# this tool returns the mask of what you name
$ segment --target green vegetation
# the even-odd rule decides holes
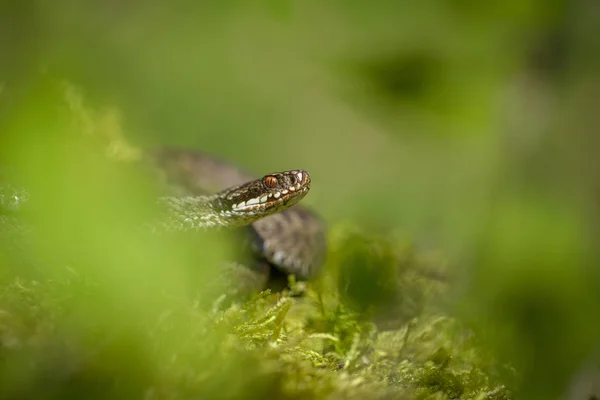
[[[510,0],[495,4],[450,0],[423,2],[219,2],[142,2],[8,0],[0,8],[0,398],[291,399],[563,399],[584,362],[597,365],[600,293],[598,128],[600,37],[596,32],[600,16],[594,2]],[[329,249],[322,276],[311,282],[290,281],[288,288],[249,295],[236,285],[245,279],[243,268],[223,275],[223,263],[232,259],[232,243],[215,234],[149,236],[139,226],[154,215],[159,186],[140,162],[145,149],[158,145],[177,146],[214,153],[258,173],[303,167],[311,173],[313,187],[302,203],[315,209],[329,225]],[[590,400],[594,382],[583,382],[581,397],[567,396],[567,400]]]
[[[472,335],[457,321],[432,310],[412,317],[400,313],[392,318],[406,318],[395,330],[379,331],[362,315],[352,311],[345,305],[328,275],[318,285],[291,282],[290,288],[279,294],[264,292],[245,302],[222,307],[222,298],[215,299],[211,307],[203,308],[196,299],[162,302],[143,323],[123,325],[91,308],[91,304],[81,307],[81,298],[102,298],[99,288],[72,272],[62,278],[43,282],[14,279],[6,283],[0,297],[2,305],[3,396],[61,398],[69,397],[104,398],[125,397],[173,398],[206,397],[222,399],[253,397],[282,398],[330,398],[509,399],[511,392],[499,379],[489,356],[483,356]],[[379,259],[380,266],[393,270],[399,259]],[[423,267],[412,260],[411,272],[399,271],[403,279]],[[348,239],[333,246],[335,252],[350,248]],[[434,289],[435,283],[417,283],[423,290]],[[426,303],[424,293],[420,293],[421,307]],[[380,242],[382,248],[390,243]]]

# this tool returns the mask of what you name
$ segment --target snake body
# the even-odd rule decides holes
[[[202,152],[184,149],[163,147],[149,152],[149,158],[160,174],[163,182],[173,196],[168,198],[169,206],[176,210],[184,203],[202,199],[218,204],[215,208],[220,210],[220,216],[215,219],[215,214],[202,211],[196,220],[203,226],[210,226],[223,224],[244,229],[258,263],[263,262],[285,274],[293,274],[300,279],[310,279],[318,273],[323,263],[326,250],[326,240],[324,224],[316,214],[307,208],[295,204],[304,197],[310,188],[311,181],[308,172],[299,170],[271,174],[254,181],[250,174],[230,163]],[[172,222],[175,229],[179,229],[187,223],[188,229],[193,223],[188,220],[190,207],[186,207],[187,211],[171,213],[180,215]],[[245,200],[245,207],[254,207],[249,214],[233,216],[241,209],[228,209],[234,204],[239,204]],[[278,184],[270,188],[266,180],[273,182],[274,177]],[[274,203],[272,207],[261,207],[270,201]],[[229,211],[223,212],[223,206]]]

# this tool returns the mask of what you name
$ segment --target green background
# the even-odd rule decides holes
[[[522,398],[553,398],[564,391],[573,373],[597,348],[599,289],[598,251],[600,176],[597,159],[600,74],[600,9],[594,1],[534,1],[475,2],[467,0],[407,1],[226,1],[212,2],[64,1],[3,1],[0,7],[0,154],[6,176],[32,189],[33,219],[42,226],[31,248],[57,270],[64,271],[66,257],[99,280],[99,298],[68,300],[77,305],[54,334],[61,340],[87,324],[114,325],[146,318],[171,303],[155,295],[163,290],[190,299],[195,296],[194,267],[200,264],[204,280],[226,248],[168,241],[151,246],[137,239],[128,240],[129,224],[152,213],[149,201],[156,191],[148,178],[134,168],[118,168],[100,156],[63,114],[59,82],[66,80],[80,89],[85,109],[96,110],[90,121],[93,126],[107,108],[118,111],[117,130],[122,130],[128,142],[143,148],[164,145],[201,149],[219,155],[260,174],[299,167],[310,171],[314,188],[303,201],[319,212],[338,235],[351,225],[360,231],[396,237],[392,249],[408,241],[419,251],[440,251],[455,276],[444,309],[477,332],[480,344],[516,368]],[[242,356],[232,371],[211,380],[213,396],[235,379],[240,385],[222,398],[249,398],[252,392],[239,381],[248,369]],[[2,259],[8,289],[19,279],[44,281],[19,263],[23,254]],[[27,382],[28,373],[12,377],[13,360],[3,365],[5,382]],[[355,247],[334,236],[331,249],[336,255],[348,253]],[[135,381],[128,364],[115,374]],[[361,275],[366,288],[381,270]],[[341,257],[333,255],[325,268],[334,271]],[[153,358],[149,347],[140,346],[140,359]],[[14,307],[14,287],[2,298]],[[135,342],[143,335],[136,327],[127,340]],[[367,287],[360,302],[373,301]],[[84,334],[83,347],[95,342]],[[114,349],[118,356],[128,360],[130,355]],[[31,357],[50,351],[36,349]],[[359,269],[370,262],[356,262]]]

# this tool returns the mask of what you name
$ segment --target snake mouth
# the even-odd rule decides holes
[[[233,211],[242,212],[253,212],[265,210],[275,207],[294,204],[306,195],[310,188],[310,176],[305,170],[293,170],[267,175],[254,183],[260,182],[261,187],[256,191],[256,184],[252,190],[248,190],[249,199],[237,202],[231,206]]]

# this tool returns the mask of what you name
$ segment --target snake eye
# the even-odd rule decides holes
[[[265,185],[269,188],[275,188],[277,185],[278,181],[276,177],[272,176],[266,176],[264,180]]]

